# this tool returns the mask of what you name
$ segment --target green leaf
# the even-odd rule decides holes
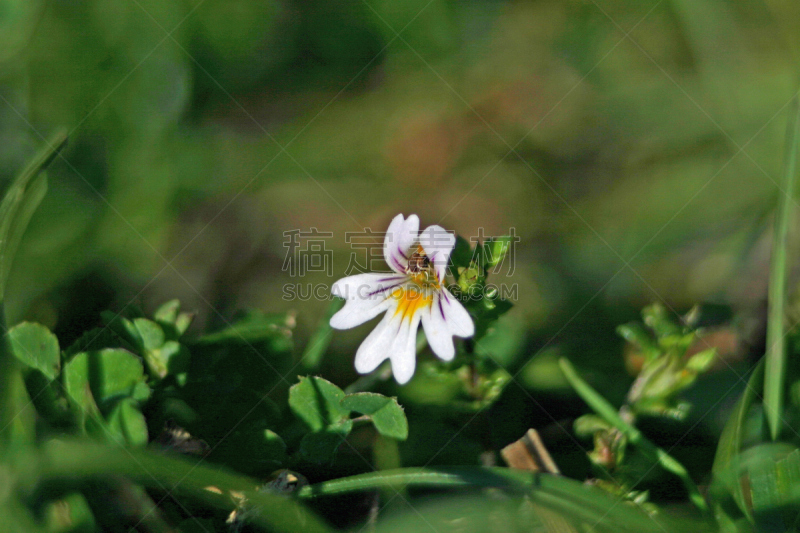
[[[504,259],[510,250],[512,244],[511,241],[511,236],[501,236],[486,240],[482,246],[483,262],[484,269],[488,272],[489,269],[502,263]]]
[[[78,492],[68,494],[56,501],[49,503],[45,509],[43,514],[48,527],[48,531],[52,533],[66,533],[70,532],[74,533],[96,531],[98,528],[88,503],[83,495]]]
[[[642,328],[640,324],[636,322],[629,323],[617,326],[616,330],[619,335],[628,342],[640,348],[649,352],[658,351],[658,347],[650,335]]]
[[[46,193],[47,187],[46,177],[41,173],[59,152],[66,142],[66,134],[60,131],[25,169],[12,183],[0,203],[0,325],[5,332],[5,327],[3,306],[7,281],[14,255],[32,215]],[[14,392],[14,387],[19,375],[17,361],[8,339],[4,335],[0,345],[0,447],[8,440],[8,433],[16,415]]]
[[[135,318],[132,322],[138,333],[138,335],[141,340],[144,350],[154,350],[161,347],[165,341],[165,337],[164,332],[158,324],[145,318]]]
[[[719,472],[715,480],[719,484],[724,485],[731,493],[736,485],[740,486],[743,492],[743,511],[755,525],[756,531],[773,531],[775,524],[787,524],[798,523],[800,504],[800,449],[786,443],[770,443],[753,446],[736,456],[735,460],[729,463],[726,469]]]
[[[111,311],[102,311],[100,315],[106,326],[128,343],[138,351],[144,350],[144,342],[137,328],[132,321],[118,314]]]
[[[8,334],[15,356],[28,367],[40,371],[48,380],[54,380],[60,372],[60,351],[57,337],[45,327],[36,323],[23,322],[10,329]]]
[[[112,437],[117,439],[121,443],[131,446],[143,446],[147,444],[148,440],[148,433],[146,420],[138,407],[138,402],[132,398],[123,398],[114,406],[109,414],[107,426]]]
[[[677,325],[668,311],[661,303],[656,303],[645,307],[642,311],[643,322],[654,331],[658,337],[664,337],[672,335],[682,335],[681,327]]]
[[[137,389],[141,390],[141,385],[144,381],[144,370],[141,362],[134,354],[122,349],[107,349],[91,352],[83,352],[75,355],[64,367],[65,387],[68,395],[80,406],[86,408],[86,394],[88,390],[101,409],[111,401],[118,398],[132,396]]]
[[[181,313],[179,300],[175,299],[162,304],[154,313],[154,319],[162,328],[168,340],[178,340],[185,332],[193,320],[194,314],[185,312]]]
[[[341,404],[344,409],[361,413],[368,416],[377,430],[381,435],[399,440],[406,440],[408,436],[408,422],[403,409],[394,397],[387,397],[376,393],[364,392],[347,395],[342,399]]]
[[[584,438],[593,436],[597,431],[607,431],[612,427],[606,420],[599,416],[590,414],[586,414],[576,419],[573,425],[575,433],[580,437]]]
[[[328,381],[318,377],[300,377],[300,382],[291,387],[289,393],[289,405],[292,410],[309,428],[311,432],[302,438],[300,448],[301,454],[311,461],[321,463],[331,461],[335,453],[345,437],[349,434],[352,428],[352,422],[349,418],[351,412],[341,406],[341,401],[345,395],[341,389]]]
[[[180,301],[177,299],[173,299],[163,304],[155,311],[153,316],[156,322],[163,324],[174,324],[178,316],[180,308]]]
[[[785,153],[783,186],[779,196],[774,229],[768,293],[767,349],[766,354],[764,394],[764,409],[771,437],[773,441],[778,439],[782,426],[786,364],[786,354],[784,325],[787,275],[789,260],[787,252],[789,227],[794,206],[794,192],[797,175],[797,146],[800,135],[800,100],[796,95],[792,102],[787,129]]]
[[[7,430],[10,437],[10,442],[20,445],[33,445],[36,438],[36,412],[21,375],[17,372],[13,377],[11,384],[10,398],[12,399],[11,405],[14,415],[12,419],[8,424]]]
[[[247,312],[232,324],[219,331],[205,335],[195,341],[199,345],[218,344],[233,344],[237,345],[267,342],[273,345],[273,349],[282,349],[286,346],[291,346],[291,329],[294,324],[294,319],[284,313],[267,314],[256,310],[252,310]]]
[[[47,181],[42,172],[58,154],[67,142],[66,133],[61,131],[47,141],[47,146],[41,150],[21,174],[16,177],[7,191],[0,205],[0,298],[4,297],[7,279],[16,250],[31,217],[46,193],[47,189]]]
[[[293,412],[313,431],[319,431],[333,425],[339,424],[345,420],[349,419],[350,411],[341,406],[341,401],[345,395],[341,389],[332,383],[320,377],[313,376],[309,377],[301,377],[299,382],[291,387],[289,391],[289,405]]]
[[[689,358],[686,364],[686,369],[695,373],[701,373],[706,371],[713,363],[717,355],[716,348],[710,348],[697,353]]]
[[[457,272],[459,268],[467,268],[473,258],[473,251],[469,242],[461,236],[456,236],[456,240],[455,245],[450,257],[454,272]]]
[[[740,483],[734,483],[726,486],[723,480],[725,473],[731,470],[738,461],[748,434],[748,416],[754,403],[761,395],[763,385],[764,359],[762,359],[753,371],[741,396],[735,406],[724,427],[719,440],[712,468],[713,481],[711,493],[718,493],[722,491],[733,498],[739,508],[745,516],[752,519],[752,514],[742,487]]]

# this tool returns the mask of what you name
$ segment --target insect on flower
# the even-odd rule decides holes
[[[393,219],[387,231],[383,247],[384,257],[392,272],[359,274],[341,279],[332,286],[332,294],[346,300],[346,305],[331,318],[330,325],[337,329],[348,329],[359,325],[385,312],[383,319],[362,343],[356,354],[355,367],[359,373],[365,374],[374,371],[385,359],[390,359],[394,376],[399,384],[407,383],[414,374],[416,363],[416,335],[420,321],[433,352],[444,361],[452,360],[455,354],[453,336],[468,337],[474,335],[474,324],[468,312],[444,285],[447,266],[456,238],[438,225],[432,225],[419,233],[419,218],[412,214],[406,220],[401,213]]]

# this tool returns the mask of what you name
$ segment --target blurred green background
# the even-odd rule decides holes
[[[99,320],[98,311],[134,303],[148,310],[173,297],[198,313],[197,327],[223,323],[239,308],[297,312],[296,344],[302,346],[329,304],[317,300],[287,301],[282,298],[285,283],[329,283],[344,275],[351,251],[344,234],[368,228],[382,232],[396,213],[419,213],[423,226],[438,223],[464,236],[507,234],[512,227],[519,237],[513,272],[494,279],[518,286],[517,306],[503,318],[493,345],[525,390],[558,394],[565,386],[554,364],[557,353],[577,360],[612,399],[619,399],[630,383],[618,378],[625,364],[613,326],[637,317],[640,306],[659,300],[682,312],[696,302],[710,303],[739,318],[730,365],[758,335],[765,298],[771,216],[777,194],[788,103],[796,90],[800,4],[787,0],[536,1],[354,0],[1,0],[0,9],[0,175],[8,181],[59,126],[70,130],[70,146],[50,169],[50,189],[24,240],[10,283],[8,311],[11,323],[26,317],[52,327],[65,345]],[[298,280],[284,271],[286,230],[332,231],[333,278],[317,271]],[[355,378],[351,356],[368,327],[337,334],[322,374],[342,384]],[[520,428],[552,421],[531,407],[514,411]]]

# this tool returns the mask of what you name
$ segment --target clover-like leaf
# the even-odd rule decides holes
[[[58,340],[55,335],[44,326],[36,323],[23,322],[10,329],[8,333],[14,355],[24,364],[28,367],[39,371],[49,380],[54,380],[60,372],[60,353]]]
[[[144,342],[139,331],[134,323],[118,314],[111,311],[102,311],[101,317],[106,326],[128,343],[138,350],[144,350]]]
[[[165,343],[165,337],[164,332],[160,326],[157,323],[145,318],[135,318],[132,322],[138,333],[142,341],[142,347],[146,350],[154,350],[159,348]]]
[[[336,425],[349,418],[350,411],[340,405],[345,394],[338,386],[320,377],[312,376],[310,377],[301,377],[299,382],[291,387],[289,393],[289,405],[293,412],[313,431],[319,431],[329,426]]]
[[[181,337],[192,322],[194,317],[194,313],[180,312],[180,304],[179,300],[175,299],[162,304],[155,312],[153,316],[154,320],[160,325],[163,330],[167,340],[176,340]]]
[[[65,388],[69,396],[81,406],[85,407],[87,390],[101,408],[110,401],[117,398],[136,395],[138,399],[144,396],[142,387],[147,387],[144,383],[144,370],[141,362],[134,354],[122,349],[106,349],[98,351],[84,352],[75,355],[64,367]]]
[[[399,440],[406,440],[408,436],[408,422],[403,409],[394,397],[388,397],[375,393],[364,392],[347,395],[342,399],[341,404],[343,408],[361,413],[368,416],[377,430],[381,435]]]
[[[455,271],[459,268],[467,268],[473,258],[473,251],[469,242],[461,236],[456,236],[456,240],[453,251],[451,252],[450,259]]]
[[[352,422],[349,418],[351,411],[341,406],[341,402],[345,395],[339,387],[320,377],[312,376],[310,377],[301,377],[299,382],[291,387],[289,393],[289,405],[292,410],[309,428],[311,432],[304,436],[301,442],[300,453],[308,459],[319,463],[331,461],[343,439],[351,432]]]
[[[148,435],[147,424],[145,418],[141,412],[136,401],[132,398],[124,398],[115,405],[109,414],[107,426],[111,436],[123,443],[133,446],[143,446],[147,444],[148,440]]]

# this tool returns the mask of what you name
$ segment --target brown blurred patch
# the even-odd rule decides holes
[[[459,118],[448,119],[429,112],[421,112],[403,121],[391,136],[385,148],[385,157],[397,179],[409,185],[429,189],[436,187],[453,169],[471,133],[464,128],[463,120]]]

